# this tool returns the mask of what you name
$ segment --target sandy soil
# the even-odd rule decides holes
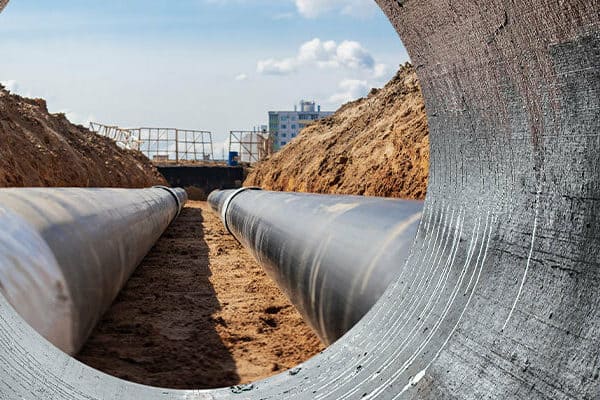
[[[144,384],[181,389],[222,387],[253,381],[291,368],[322,350],[320,342],[286,298],[246,251],[227,233],[219,219],[205,202],[192,202],[186,207],[179,218],[168,230],[138,268],[111,308],[99,324],[78,358],[93,367],[122,378]]]
[[[322,350],[321,343],[286,298],[244,249],[225,230],[219,219],[204,202],[191,202],[138,268],[92,335],[78,358],[93,367],[119,377],[143,384],[182,389],[198,389],[229,386],[256,380],[291,368]],[[310,126],[286,148],[255,168],[245,183],[270,189],[326,193],[343,193],[412,198],[423,198],[426,192],[429,154],[428,130],[420,88],[413,67],[405,66],[382,90],[373,90],[368,97],[345,105],[334,115]],[[0,86],[0,187],[39,186],[144,187],[165,182],[142,153],[119,149],[112,141],[70,123],[62,114],[50,114],[43,99],[28,99],[13,95]]]
[[[0,85],[0,187],[44,187],[48,186],[61,187],[146,187],[166,183],[164,179],[141,152],[121,149],[110,139],[94,134],[84,127],[71,124],[63,114],[49,114],[44,99],[30,99],[11,94]]]
[[[272,190],[364,195],[421,199],[426,196],[429,162],[429,143],[428,128],[423,99],[414,68],[408,64],[401,67],[399,72],[384,88],[372,90],[368,97],[344,105],[334,115],[312,124],[302,131],[298,137],[269,159],[257,165],[245,181],[245,186],[258,186]]]

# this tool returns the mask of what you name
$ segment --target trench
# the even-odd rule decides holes
[[[43,343],[0,298],[0,387],[6,398],[133,398],[268,399],[291,398],[330,399],[422,398],[499,399],[593,399],[600,393],[599,367],[600,313],[597,292],[600,281],[599,225],[600,171],[598,101],[600,90],[600,1],[541,2],[488,0],[480,2],[377,0],[405,43],[422,83],[430,127],[431,147],[430,180],[422,223],[402,273],[366,317],[346,335],[322,353],[293,370],[253,384],[204,392],[169,390],[123,382],[85,367]]]
[[[189,201],[180,215],[162,236],[135,271],[110,308],[105,314],[76,358],[94,368],[123,379],[141,384],[178,389],[205,389],[231,386],[247,383],[285,371],[310,358],[323,349],[319,340],[282,293],[241,245],[226,231],[217,215],[212,212],[206,202]]]

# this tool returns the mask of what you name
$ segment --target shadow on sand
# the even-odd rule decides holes
[[[211,272],[209,266],[208,247],[203,236],[203,212],[197,208],[185,208],[178,219],[169,228],[142,262],[96,328],[77,358],[84,363],[109,374],[131,381],[148,385],[179,389],[199,389],[231,386],[240,382],[233,357],[217,333],[216,325],[223,322],[212,316],[221,308],[209,279]]]

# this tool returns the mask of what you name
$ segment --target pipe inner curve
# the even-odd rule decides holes
[[[430,128],[431,163],[428,193],[418,233],[402,272],[366,317],[331,347],[293,371],[241,387],[204,391],[178,391],[137,385],[102,374],[66,356],[41,338],[0,297],[0,394],[6,399],[118,399],[279,399],[284,398],[335,399],[416,398],[497,399],[516,398],[539,399],[596,399],[600,393],[600,303],[597,290],[600,285],[600,151],[600,1],[505,1],[377,0],[404,42],[421,81]]]

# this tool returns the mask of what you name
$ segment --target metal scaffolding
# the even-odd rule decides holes
[[[208,131],[192,130],[172,128],[155,128],[151,127],[133,128],[121,128],[114,126],[109,126],[91,122],[90,129],[98,134],[108,137],[114,140],[122,147],[139,150],[153,162],[158,163],[193,163],[213,160],[213,144],[212,133]]]
[[[236,151],[238,152],[239,162],[243,162],[252,164],[263,160],[273,153],[273,143],[271,135],[265,131],[230,131],[229,146],[229,152]]]
[[[154,162],[190,162],[209,161],[213,159],[213,148],[212,133],[207,131],[190,130],[169,128],[154,128],[147,127],[136,129],[139,145],[139,150]]]
[[[90,130],[94,132],[99,135],[107,137],[115,141],[120,147],[130,149],[139,150],[139,143],[137,140],[137,134],[130,129],[126,129],[115,126],[106,125],[94,122],[90,122],[89,126]]]

